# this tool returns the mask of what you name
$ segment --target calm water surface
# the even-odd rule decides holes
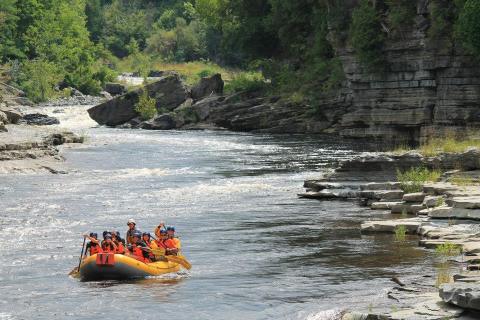
[[[405,277],[431,270],[427,252],[415,247],[415,239],[411,239],[410,244],[399,248],[391,236],[360,236],[359,229],[361,221],[386,215],[362,208],[351,202],[300,200],[295,194],[302,191],[303,179],[319,177],[334,161],[358,154],[358,146],[333,141],[317,136],[279,136],[210,132],[157,132],[95,128],[80,109],[73,118],[71,113],[59,114],[63,124],[87,135],[88,141],[83,147],[66,150],[67,164],[73,171],[66,175],[37,174],[33,175],[0,175],[0,257],[0,319],[88,319],[107,315],[114,319],[282,319],[332,319],[336,310],[382,308],[389,303],[385,292],[394,285],[388,279],[396,274]],[[160,220],[176,226],[182,240],[185,254],[194,266],[191,271],[165,277],[131,282],[97,282],[83,283],[66,275],[78,262],[83,233],[115,228],[125,232],[127,218],[136,218],[140,230],[151,231]]]

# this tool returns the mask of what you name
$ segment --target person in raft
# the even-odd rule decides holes
[[[155,240],[157,247],[165,250],[165,255],[175,255],[178,253],[178,249],[175,245],[175,243],[173,239],[169,239],[169,237],[167,233],[167,231],[163,229],[159,231],[159,237]]]
[[[142,235],[141,231],[137,230],[136,230],[132,232],[132,243],[127,245],[127,250],[126,255],[130,256],[138,260],[146,263],[150,262],[149,255],[150,257],[150,252],[149,254],[150,249],[142,240]]]
[[[125,240],[120,237],[120,232],[116,231],[112,231],[111,233],[112,235],[112,240],[114,244],[115,244],[117,248],[115,252],[115,253],[120,254],[124,254],[125,252]]]
[[[127,222],[127,226],[129,227],[128,231],[126,233],[126,238],[125,236],[126,244],[128,245],[133,243],[133,234],[136,230],[136,223],[134,219],[129,219]]]
[[[101,243],[101,247],[103,252],[110,253],[116,253],[117,251],[117,246],[112,239],[112,234],[108,232],[105,231],[103,235],[104,239]]]
[[[181,243],[179,238],[175,236],[175,227],[171,226],[170,226],[166,228],[167,234],[169,239],[172,239],[175,245],[179,252],[181,249]]]
[[[102,251],[99,240],[97,239],[98,237],[97,233],[93,233],[93,232],[89,234],[90,235],[84,234],[84,237],[89,239],[89,241],[86,246],[85,254],[84,255],[84,259],[87,255],[87,253],[91,256],[100,252],[102,252]]]
[[[150,250],[148,251],[150,260],[153,261],[155,260],[155,256],[153,252],[152,253],[152,249],[158,249],[158,247],[156,243],[151,237],[150,233],[146,232],[143,232],[142,237],[142,239],[143,241]]]

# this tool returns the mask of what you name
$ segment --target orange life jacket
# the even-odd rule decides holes
[[[177,249],[177,247],[174,239],[170,239],[170,238],[164,241],[165,248],[170,249]]]
[[[144,257],[144,254],[142,249],[137,245],[136,244],[132,244],[131,250],[130,250],[135,259],[146,263],[151,261],[149,259]]]
[[[115,253],[120,254],[124,254],[125,252],[125,247],[124,247],[122,242],[120,240],[117,244],[117,248],[115,252]]]
[[[102,240],[102,248],[103,252],[114,253],[115,253],[115,249],[113,245],[106,242],[103,242]]]
[[[159,239],[154,240],[156,243],[159,249],[160,248],[166,249],[166,247],[163,240]]]
[[[90,256],[91,256],[95,254],[103,252],[102,251],[102,250],[100,246],[101,245],[95,244],[97,243],[90,242],[89,250]]]

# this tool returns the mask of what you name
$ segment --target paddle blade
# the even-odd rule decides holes
[[[78,267],[74,267],[76,268],[72,269],[68,275],[74,278],[76,278],[80,277],[80,273]]]
[[[189,270],[193,267],[192,266],[185,258],[178,256],[165,256],[165,258],[169,261],[177,263],[184,267],[185,269]]]

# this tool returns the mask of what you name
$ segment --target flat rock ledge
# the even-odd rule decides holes
[[[462,256],[449,258],[449,262],[458,264],[461,273],[452,275],[453,282],[441,285],[439,292],[431,283],[426,293],[413,285],[412,288],[400,287],[397,291],[410,293],[410,298],[405,293],[398,295],[394,292],[389,292],[388,296],[401,304],[399,310],[385,311],[377,314],[348,312],[342,316],[342,320],[359,319],[427,319],[435,320],[456,318],[467,319],[480,319],[480,227],[477,223],[480,219],[480,186],[460,186],[447,182],[429,183],[424,185],[419,192],[404,194],[399,183],[387,181],[363,183],[356,181],[341,182],[337,181],[307,180],[303,186],[308,190],[299,197],[320,200],[356,200],[361,204],[369,207],[373,210],[381,210],[388,214],[396,214],[398,218],[392,219],[379,219],[362,222],[361,227],[361,234],[389,233],[394,234],[401,230],[407,234],[419,236],[419,246],[430,250],[447,244],[459,247]]]
[[[480,310],[480,284],[473,284],[469,283],[455,282],[456,283],[443,284],[440,288],[439,293],[441,298],[446,302],[459,307],[466,309]]]

